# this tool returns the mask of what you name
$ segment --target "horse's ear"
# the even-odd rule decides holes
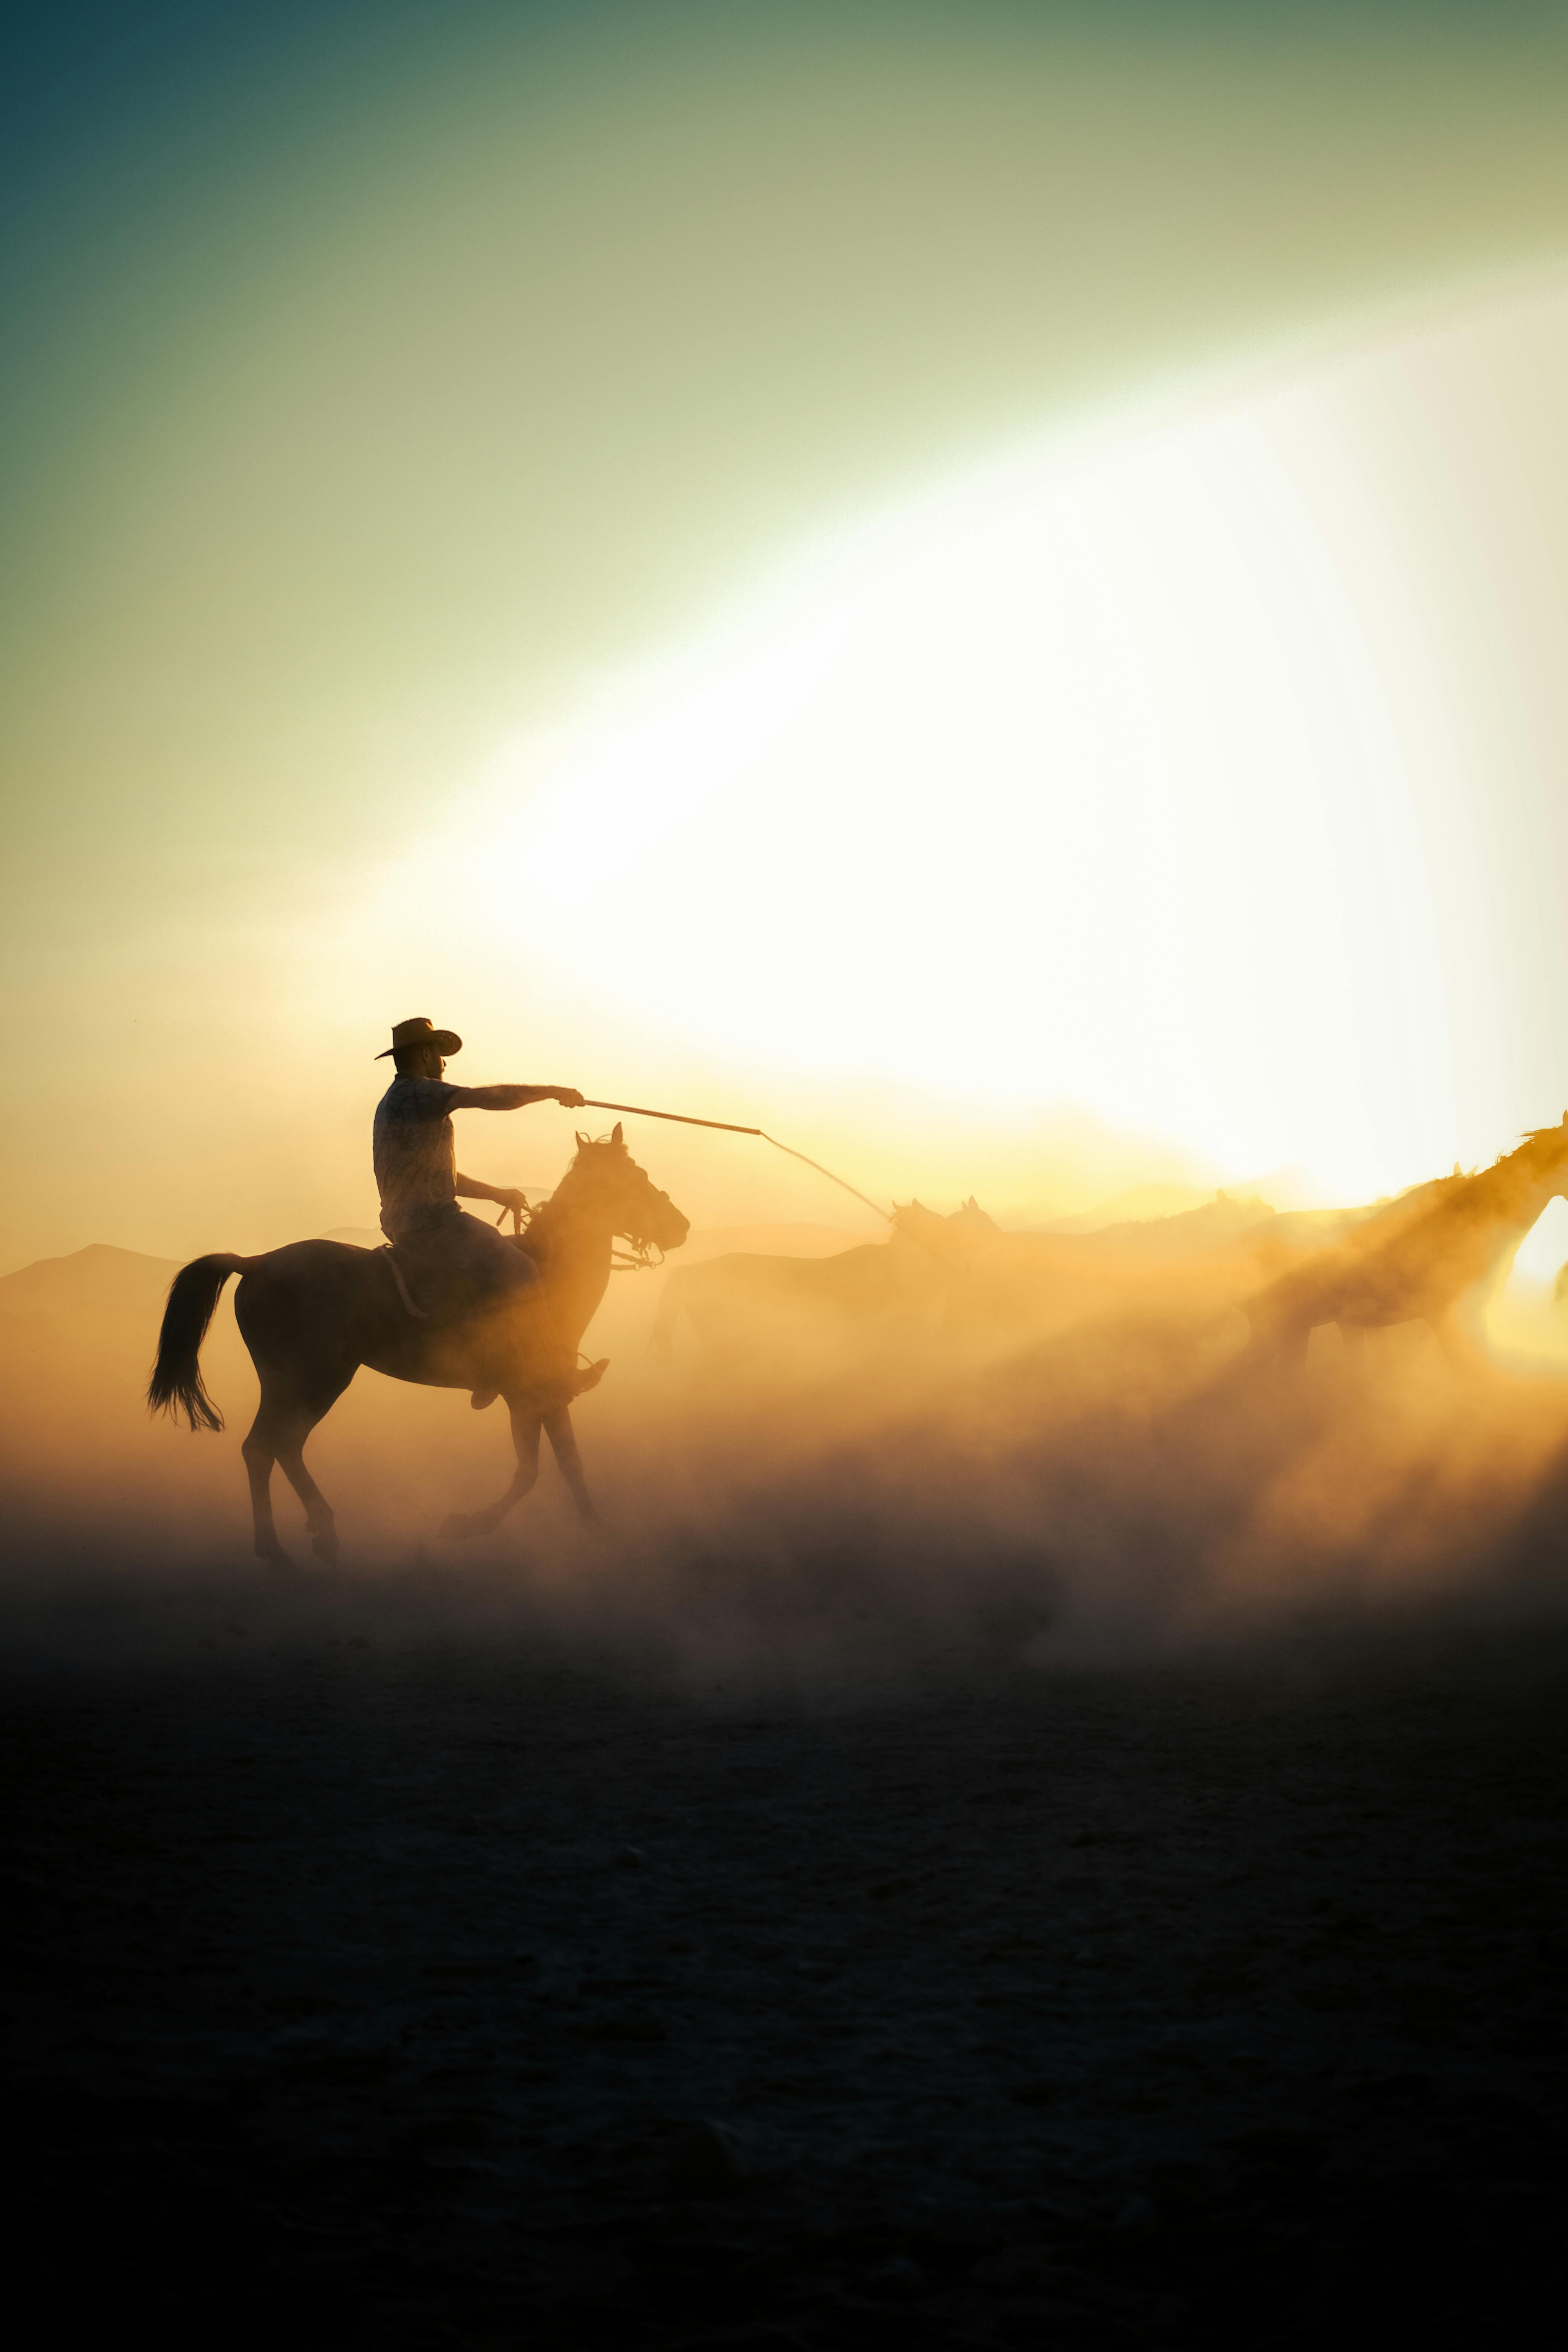
[[[585,1147],[589,1138],[582,1131],[574,1131],[574,1140],[579,1149]]]
[[[613,1130],[611,1139],[614,1144],[620,1145],[623,1141],[623,1126],[621,1122],[617,1121]]]

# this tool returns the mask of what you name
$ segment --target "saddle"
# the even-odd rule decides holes
[[[457,1324],[504,1294],[505,1286],[488,1286],[481,1273],[477,1282],[473,1267],[464,1268],[460,1259],[449,1265],[437,1257],[420,1263],[419,1255],[404,1253],[399,1243],[387,1241],[374,1254],[385,1257],[405,1311],[411,1318]],[[518,1236],[508,1236],[505,1245],[526,1260],[529,1255]]]

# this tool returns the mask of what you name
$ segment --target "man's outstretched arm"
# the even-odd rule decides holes
[[[476,1108],[492,1110],[510,1110],[526,1107],[540,1100],[553,1099],[564,1108],[582,1108],[585,1099],[577,1089],[552,1086],[500,1085],[450,1088],[447,1108]]]
[[[584,1099],[578,1090],[567,1087],[503,1085],[456,1089],[450,1108],[471,1108],[502,1110],[522,1108],[539,1100],[554,1099],[564,1108],[582,1108]],[[512,1188],[493,1186],[458,1171],[454,1180],[457,1197],[484,1201],[521,1212],[527,1206],[522,1195]]]

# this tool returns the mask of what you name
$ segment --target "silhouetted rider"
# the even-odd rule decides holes
[[[376,1058],[394,1057],[396,1075],[375,1110],[373,1161],[381,1201],[381,1227],[393,1244],[417,1307],[442,1318],[463,1315],[500,1294],[530,1286],[538,1277],[532,1261],[498,1231],[458,1207],[458,1199],[476,1199],[519,1210],[527,1205],[521,1192],[468,1178],[457,1170],[450,1112],[462,1107],[505,1111],[552,1098],[566,1108],[582,1107],[584,1097],[573,1087],[514,1085],[462,1087],[444,1080],[445,1057],[461,1050],[461,1038],[420,1016],[394,1025],[392,1047]]]

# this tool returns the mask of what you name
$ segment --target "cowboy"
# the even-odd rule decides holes
[[[374,1115],[374,1167],[381,1200],[381,1226],[393,1246],[418,1312],[447,1320],[468,1315],[488,1301],[532,1286],[539,1277],[532,1261],[490,1225],[458,1208],[459,1199],[483,1200],[521,1213],[528,1205],[521,1192],[468,1178],[457,1169],[450,1112],[460,1108],[509,1110],[550,1098],[567,1108],[583,1107],[584,1096],[573,1087],[503,1084],[465,1088],[444,1080],[446,1057],[461,1051],[461,1038],[420,1016],[394,1025],[392,1046],[375,1058],[394,1057],[395,1076]]]

